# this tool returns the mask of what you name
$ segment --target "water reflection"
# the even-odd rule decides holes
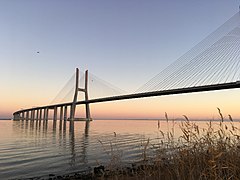
[[[53,129],[54,135],[56,132],[57,121],[55,120],[53,120]]]
[[[13,138],[2,146],[8,147],[5,153],[6,158],[4,156],[4,150],[1,150],[0,159],[4,157],[6,159],[4,166],[2,165],[4,161],[0,162],[0,166],[5,168],[1,170],[0,174],[5,173],[4,179],[17,178],[22,174],[22,177],[32,177],[49,173],[58,174],[67,173],[86,170],[90,167],[98,166],[98,163],[102,164],[107,163],[111,157],[109,157],[109,153],[111,150],[119,152],[124,152],[124,157],[122,157],[122,161],[126,162],[130,160],[136,160],[142,155],[141,146],[144,138],[148,139],[150,137],[145,133],[149,132],[153,133],[157,129],[156,122],[138,121],[120,121],[96,120],[91,122],[67,121],[38,120],[30,121],[11,121]],[[12,172],[15,172],[16,177],[14,177]],[[13,163],[6,165],[9,161]],[[115,137],[113,132],[116,132]],[[0,142],[4,141],[1,138]],[[7,168],[12,170],[8,171]]]
[[[69,136],[71,151],[71,159],[70,164],[71,166],[75,166],[76,161],[79,162],[84,163],[82,164],[87,165],[88,160],[87,157],[87,148],[89,143],[88,142],[88,136],[90,124],[90,122],[88,121],[85,122],[85,126],[84,131],[82,134],[82,135],[81,139],[77,140],[79,142],[74,142],[76,141],[75,134],[75,122],[73,121],[69,121]],[[80,147],[81,151],[77,153],[76,153],[76,144],[80,145],[81,149]]]
[[[43,120],[31,120],[27,121],[14,121],[13,124],[13,131],[21,136],[24,134],[25,138],[30,138],[34,137],[37,141],[41,141],[41,138],[45,138],[49,137],[53,144],[54,143],[58,143],[58,147],[62,148],[63,151],[68,151],[69,148],[70,152],[70,163],[69,163],[71,167],[75,167],[77,163],[81,162],[81,163],[86,165],[88,161],[87,157],[88,151],[87,153],[89,142],[89,136],[90,122],[86,120],[85,125],[82,122],[81,125],[84,125],[83,131],[79,133],[79,131],[81,131],[77,125],[78,129],[75,129],[75,122],[73,121],[51,121],[50,125],[51,129],[49,129],[49,121]],[[78,131],[77,136],[76,138],[76,131]],[[58,133],[58,136],[55,135]],[[38,139],[35,138],[40,138]]]
[[[88,121],[86,121],[85,126],[85,137],[87,138],[89,134],[90,122]]]
[[[89,142],[89,134],[90,122],[88,121],[86,121],[85,126],[85,131],[82,142],[83,142],[83,147],[82,145],[83,149],[82,147],[82,152],[81,154],[83,155],[82,162],[84,162],[84,164],[87,164],[88,162],[88,158],[87,160],[88,155],[87,150]]]
[[[75,165],[76,159],[75,144],[75,140],[74,125],[74,121],[69,121],[69,138],[70,142],[68,143],[70,143],[71,151],[71,156],[70,165],[73,166]]]

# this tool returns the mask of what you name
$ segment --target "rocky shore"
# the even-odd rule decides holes
[[[141,174],[144,170],[149,169],[149,168],[154,169],[154,166],[152,165],[148,165],[140,163],[134,163],[133,162],[132,167],[125,167],[120,169],[110,170],[105,168],[105,166],[101,165],[93,168],[93,170],[91,171],[77,172],[64,175],[49,174],[48,176],[40,177],[36,177],[24,179],[27,180],[87,180],[106,179],[134,179]],[[21,180],[23,179],[19,179],[17,180]]]

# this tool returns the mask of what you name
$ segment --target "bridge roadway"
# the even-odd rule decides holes
[[[179,94],[191,93],[198,92],[202,92],[219,90],[230,89],[240,88],[240,81],[236,81],[236,82],[217,84],[200,86],[192,87],[185,88],[173,89],[158,91],[147,92],[131,94],[115,96],[92,99],[91,99],[87,101],[77,101],[75,105],[97,103],[103,102],[107,102],[121,100],[132,99],[148,97],[161,96]],[[70,103],[64,103],[52,105],[43,106],[39,107],[35,107],[14,112],[13,115],[15,115],[26,112],[30,112],[35,110],[46,109],[55,109],[58,107],[65,107],[70,106],[71,108],[72,102],[68,102]]]

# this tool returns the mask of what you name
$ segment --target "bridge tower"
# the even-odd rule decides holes
[[[77,118],[75,118],[76,104],[78,96],[78,93],[79,91],[84,92],[85,96],[85,101],[86,101],[85,105],[86,113],[86,119],[83,119],[88,121],[91,120],[90,109],[90,107],[88,101],[89,100],[88,97],[88,70],[85,71],[85,83],[84,88],[80,88],[79,85],[79,70],[80,69],[76,68],[76,78],[75,87],[75,91],[72,104],[71,106],[70,117],[69,119],[72,120],[77,120]]]

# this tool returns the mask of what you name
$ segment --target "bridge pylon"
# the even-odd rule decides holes
[[[75,91],[72,104],[71,107],[70,116],[69,120],[84,120],[88,121],[92,120],[91,118],[90,111],[90,107],[88,101],[89,100],[88,97],[88,70],[85,71],[85,83],[84,88],[80,88],[79,85],[79,70],[80,69],[76,68],[76,78],[75,87]],[[84,92],[85,96],[85,100],[86,102],[85,106],[86,112],[86,118],[75,118],[76,104],[78,98],[78,94],[79,90],[80,92]]]

